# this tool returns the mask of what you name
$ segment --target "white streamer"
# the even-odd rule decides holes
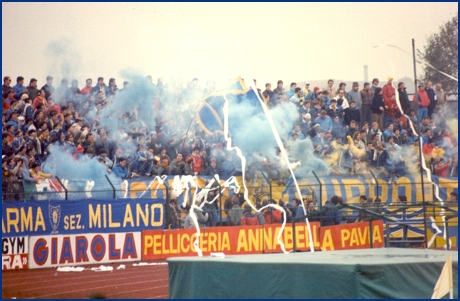
[[[429,63],[424,60],[420,61],[416,60],[417,63],[423,64],[448,77],[458,82],[458,78],[453,77],[453,76],[441,71],[433,66]],[[409,55],[410,55],[410,53],[403,49],[397,46],[393,45],[384,44],[380,44],[378,45],[372,46],[373,48],[384,47],[392,47],[397,49]]]
[[[438,234],[442,234],[442,232],[436,224],[436,222],[434,218],[430,216],[431,224],[432,228],[437,232],[433,234],[432,238],[428,241],[427,245],[428,249],[433,243],[435,239]]]
[[[399,98],[399,93],[393,82],[392,81],[392,86],[395,90],[395,96],[397,105],[402,115],[404,115],[409,122],[413,133],[419,137],[419,146],[420,162],[421,166],[426,173],[427,173],[427,177],[430,184],[432,184],[434,188],[435,196],[436,197],[438,201],[443,202],[439,195],[439,189],[438,185],[434,182],[432,180],[431,174],[431,170],[426,167],[425,160],[423,154],[422,147],[422,143],[420,135],[415,131],[412,121],[407,115],[405,115],[402,109]],[[423,195],[425,193],[424,188],[425,187],[422,187],[422,191]],[[419,101],[416,98],[415,101]]]
[[[246,163],[246,159],[243,155],[241,151],[238,147],[231,147],[232,143],[231,142],[231,138],[229,135],[228,125],[229,107],[228,100],[225,94],[224,95],[225,102],[223,107],[224,119],[224,137],[226,142],[226,149],[229,151],[235,150],[237,154],[241,161],[242,167],[242,181],[244,188],[244,197],[245,201],[249,204],[254,211],[259,212],[262,210],[257,210],[248,197],[248,190],[246,186],[245,175]],[[278,235],[277,240],[283,252],[284,253],[288,253],[285,248],[284,244],[281,239],[281,235],[284,230],[286,222],[286,215],[284,210],[279,206],[275,206],[271,203],[272,207],[279,208],[283,211],[284,220],[282,226]],[[262,106],[265,105],[261,102]]]
[[[155,196],[157,192],[160,185],[163,185],[165,180],[166,180],[167,176],[165,175],[161,176],[163,177],[157,176],[151,181],[146,189],[139,197],[140,198],[149,190],[151,186],[154,181],[158,181],[158,183],[155,190]]]
[[[281,152],[281,154],[289,169],[295,185],[297,192],[302,204],[304,215],[306,215],[306,211],[301,192],[287,155],[286,151],[274,124],[268,109],[260,97],[255,87],[251,86],[257,97],[269,122],[271,128]],[[232,39],[245,62],[244,66],[246,66],[247,74],[251,75],[248,68],[249,64],[247,59],[237,39],[223,26],[219,26],[219,28],[228,35]],[[240,148],[235,148],[237,154],[240,158],[243,166],[242,173],[243,184],[245,188],[244,195],[245,200],[249,203],[252,208],[256,209],[248,199],[248,196],[244,178],[246,160],[239,149]],[[228,135],[228,114],[224,124],[225,138],[227,142],[227,150],[230,150],[231,143],[231,139]],[[306,223],[309,235],[310,251],[314,253],[314,246],[313,246],[311,229],[308,218],[306,218]],[[280,237],[284,230],[286,218],[285,218],[278,237],[278,242],[281,242]],[[224,97],[226,101],[224,107],[228,113],[228,101],[224,94]],[[284,248],[284,244],[280,243],[284,253],[287,253]],[[217,19],[212,16],[213,21],[217,26]],[[284,218],[285,217],[285,212],[282,208]],[[249,76],[250,80],[255,77]],[[277,206],[271,206],[275,208]]]

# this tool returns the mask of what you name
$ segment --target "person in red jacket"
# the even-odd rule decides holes
[[[434,175],[443,177],[447,177],[447,169],[449,168],[449,164],[445,162],[444,158],[441,158],[437,164],[435,165],[434,170]]]
[[[193,160],[192,165],[193,171],[195,175],[201,174],[204,168],[204,163],[203,159],[201,155],[201,149],[199,146],[195,146],[191,155],[190,155],[186,158],[186,162],[188,162],[190,158],[191,159]]]
[[[396,93],[395,89],[393,85],[393,77],[389,76],[391,77],[388,77],[388,82],[387,84],[383,86],[383,94],[384,102],[390,101],[391,97]]]
[[[244,206],[244,211],[243,215],[241,219],[241,224],[242,226],[249,225],[259,225],[259,217],[255,214],[252,213],[252,209],[250,205],[246,204]]]
[[[389,123],[394,124],[395,122],[395,117],[398,112],[400,112],[396,102],[396,98],[394,93],[389,99],[385,99],[384,102],[384,109],[385,107],[384,114],[384,126],[387,127]]]
[[[428,95],[426,91],[425,90],[425,86],[423,83],[419,83],[417,92],[413,97],[414,103],[417,100],[419,108],[418,110],[419,112],[419,119],[417,120],[423,120],[424,116],[428,116],[428,107],[430,104],[430,100]]]
[[[276,209],[272,207],[267,207],[263,212],[264,218],[267,224],[280,223],[282,219],[282,215],[281,211]],[[272,199],[271,201],[265,200],[263,202],[263,207],[269,204],[276,204],[276,201]]]

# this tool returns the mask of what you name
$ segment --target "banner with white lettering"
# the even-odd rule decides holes
[[[49,201],[3,202],[2,211],[2,236],[6,237],[67,234],[130,232],[139,231],[147,229],[164,229],[164,199],[121,199],[109,200],[91,199],[89,200]]]
[[[23,236],[21,237],[2,237],[2,271],[9,270],[24,269],[28,269],[28,250],[29,252],[28,243],[28,237]]]
[[[141,260],[141,232],[128,232],[126,233],[114,233],[75,235],[66,235],[36,236],[30,237],[29,246],[29,269],[75,265],[96,264],[119,262],[137,261]]]

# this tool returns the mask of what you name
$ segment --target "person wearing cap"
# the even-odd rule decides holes
[[[304,101],[306,100],[313,101],[314,98],[315,100],[315,95],[313,91],[310,90],[310,83],[308,82],[306,82],[305,86],[302,90],[303,97]]]
[[[362,105],[362,101],[361,94],[359,90],[359,83],[355,81],[355,82],[352,83],[352,88],[348,93],[348,95],[347,95],[349,103],[352,101],[355,101],[357,110],[359,110],[360,112]]]
[[[407,130],[403,129],[400,133],[401,137],[401,143],[400,145],[404,146],[413,144],[413,137],[409,135],[408,131]],[[412,132],[410,129],[409,131]]]
[[[418,116],[418,120],[423,120],[424,116],[428,116],[428,107],[430,104],[430,100],[428,95],[426,91],[425,90],[425,86],[421,81],[418,85],[418,89],[416,94],[414,94],[413,99],[414,103],[416,100],[418,104],[418,112],[419,112]]]
[[[393,77],[391,76],[388,77],[388,82],[383,87],[383,96],[384,102],[390,101],[393,94],[394,95],[396,93],[395,89],[393,85]]]
[[[302,90],[300,87],[296,87],[294,91],[294,95],[291,96],[289,100],[292,103],[299,107],[303,105],[303,101]]]
[[[322,90],[318,87],[316,85],[313,89],[313,99],[316,99],[318,96],[318,92]]]
[[[302,115],[302,119],[300,123],[300,127],[301,131],[305,138],[306,137],[307,137],[309,131],[311,127],[311,115],[310,113],[306,113]]]

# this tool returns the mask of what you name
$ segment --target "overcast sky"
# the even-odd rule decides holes
[[[24,76],[27,84],[32,76],[37,78],[41,87],[49,73],[55,77],[55,87],[64,75],[77,79],[82,87],[86,78],[115,77],[119,87],[124,79],[121,70],[129,68],[154,77],[154,83],[159,76],[168,81],[173,76],[187,81],[197,76],[203,86],[209,78],[218,82],[237,76],[252,76],[258,80],[258,86],[262,88],[266,81],[275,85],[278,78],[287,83],[293,81],[311,81],[321,79],[364,80],[364,65],[368,65],[369,78],[377,77],[386,79],[390,75],[396,78],[413,77],[412,56],[394,48],[386,47],[373,48],[372,46],[382,44],[397,45],[412,54],[411,39],[415,38],[416,48],[423,50],[428,36],[439,31],[439,27],[454,16],[458,10],[457,3],[268,3],[2,3],[2,73],[11,77]]]

